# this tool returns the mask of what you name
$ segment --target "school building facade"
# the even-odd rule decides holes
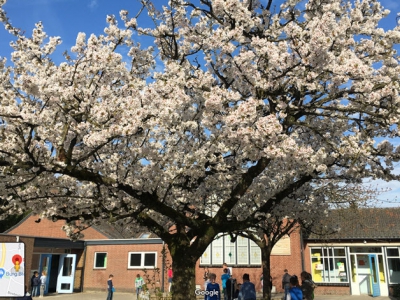
[[[302,269],[310,272],[318,286],[315,294],[339,294],[356,295],[365,294],[385,296],[389,294],[391,287],[400,283],[400,224],[400,208],[388,209],[358,209],[356,220],[354,213],[332,213],[326,222],[338,224],[339,230],[332,234],[323,236],[297,231],[284,238],[274,247],[271,259],[271,275],[273,279],[274,292],[282,292],[281,281],[284,269],[288,269],[290,274],[300,275]],[[122,235],[110,226],[92,227],[87,229],[83,240],[73,242],[65,238],[65,234],[61,229],[63,222],[44,220],[37,222],[37,216],[29,216],[0,236],[0,242],[20,240],[24,242],[26,250],[25,261],[26,279],[28,283],[32,272],[45,270],[49,273],[47,292],[66,293],[90,291],[106,291],[106,284],[109,274],[113,274],[115,284],[121,292],[133,292],[136,274],[142,274],[150,289],[168,291],[167,269],[171,262],[167,247],[162,240],[150,234],[142,234],[130,239],[122,238]],[[240,283],[243,273],[249,273],[251,281],[255,283],[257,291],[261,291],[261,251],[251,240],[240,237],[232,244],[228,236],[221,236],[209,246],[197,263],[196,268],[196,285],[203,289],[204,282],[203,278],[205,267],[211,272],[216,273],[218,279],[222,274],[222,265],[225,261],[231,269],[233,277]]]

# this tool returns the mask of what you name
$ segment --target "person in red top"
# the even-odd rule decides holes
[[[170,266],[167,273],[169,286],[169,292],[171,292],[171,288],[173,276],[173,273],[172,266]]]

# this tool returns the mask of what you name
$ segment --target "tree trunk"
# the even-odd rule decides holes
[[[271,300],[270,276],[270,261],[271,249],[272,251],[271,246],[263,244],[261,248],[262,263],[263,281],[263,299]]]
[[[172,300],[196,300],[195,287],[195,269],[197,260],[201,257],[201,252],[199,256],[197,253],[192,253],[191,249],[185,245],[180,244],[168,245],[172,260],[173,279],[171,288]]]

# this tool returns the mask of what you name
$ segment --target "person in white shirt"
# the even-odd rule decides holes
[[[47,278],[46,274],[47,274],[45,270],[44,272],[43,270],[42,275],[40,278],[40,298],[43,298],[45,289],[46,287],[46,282]]]

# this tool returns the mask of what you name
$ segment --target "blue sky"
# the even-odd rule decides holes
[[[59,48],[58,54],[60,57],[54,57],[55,61],[61,60],[61,54],[63,52],[70,49],[75,43],[78,32],[85,32],[88,36],[92,33],[101,34],[106,26],[105,17],[110,14],[119,15],[120,10],[124,9],[129,11],[131,17],[137,13],[141,6],[139,0],[116,0],[112,1],[104,0],[8,0],[4,8],[13,25],[25,31],[29,37],[36,22],[42,21],[46,32],[50,36],[60,36],[63,41]],[[382,5],[392,13],[379,24],[385,29],[390,29],[396,26],[396,17],[398,12],[400,12],[400,0],[381,0]],[[393,199],[400,194],[400,182],[392,182],[388,183],[380,181],[369,182],[369,184],[376,184],[380,187],[388,187],[392,189],[391,192],[384,193],[379,197],[382,199]],[[0,56],[4,56],[9,57],[11,50],[9,44],[11,37],[1,25],[0,30]],[[156,0],[154,1],[158,6],[168,2],[164,0]],[[144,44],[143,37],[136,36],[135,40]],[[144,20],[139,19],[139,26],[145,27]],[[400,200],[397,199],[397,203],[391,205],[400,205]],[[396,166],[400,174],[400,164]],[[268,0],[259,0],[264,4]],[[282,2],[282,0],[275,0],[275,2]]]

